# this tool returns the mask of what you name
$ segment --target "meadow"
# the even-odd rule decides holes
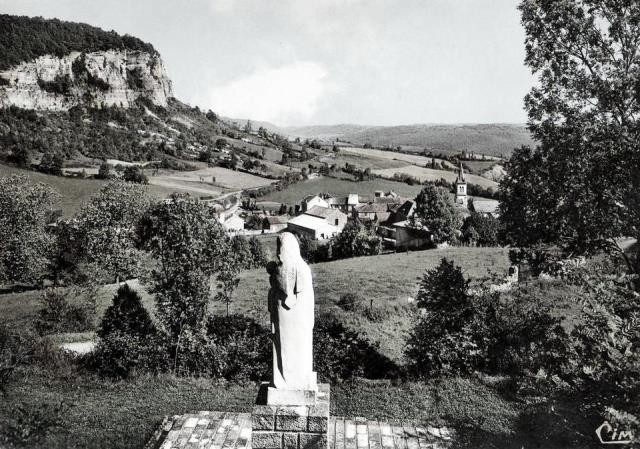
[[[74,214],[80,207],[85,202],[98,192],[106,183],[104,180],[86,179],[71,177],[60,177],[0,164],[0,177],[17,174],[26,176],[34,182],[41,182],[50,185],[61,195],[59,200],[56,204],[62,211],[64,216],[69,216]],[[149,185],[148,188],[150,195],[154,198],[159,199],[166,198],[175,190],[162,186]]]
[[[430,168],[421,167],[414,165],[406,165],[406,166],[398,168],[383,169],[373,170],[373,173],[385,177],[391,177],[397,174],[404,174],[409,175],[418,179],[422,182],[429,181],[436,181],[440,179],[444,179],[449,182],[455,182],[458,176],[458,173],[454,171],[435,170]],[[475,184],[487,188],[497,189],[498,185],[496,182],[483,177],[471,174],[465,174],[465,177],[468,183]]]
[[[384,159],[396,161],[401,161],[408,162],[414,165],[423,166],[427,166],[431,164],[433,158],[419,155],[373,149],[369,149],[356,147],[341,147],[340,150],[346,153],[349,153],[367,157]],[[438,158],[434,158],[436,162],[440,163],[444,162],[449,167],[456,168],[453,164],[447,161]],[[399,166],[404,166],[407,164],[402,164]]]
[[[366,181],[357,182],[344,179],[330,178],[324,177],[294,184],[283,190],[272,192],[260,198],[259,201],[272,201],[291,205],[299,203],[305,196],[326,193],[337,196],[344,196],[350,193],[356,193],[365,198],[373,198],[375,190],[381,190],[386,192],[392,190],[402,197],[409,198],[414,198],[423,187],[418,185],[413,186],[403,183],[379,178]]]
[[[140,448],[146,442],[165,416],[201,410],[250,411],[258,388],[255,382],[235,382],[198,378],[179,378],[170,374],[140,375],[128,380],[116,381],[101,378],[58,355],[43,362],[22,368],[0,404],[0,423],[15,414],[16,406],[35,414],[46,404],[64,401],[67,407],[58,426],[48,433],[40,446],[50,449],[73,448]],[[538,445],[547,438],[521,424],[534,422],[540,410],[522,401],[512,399],[502,377],[472,376],[471,378],[439,377],[417,381],[355,379],[347,382],[332,384],[331,414],[337,416],[364,416],[370,419],[411,420],[426,424],[455,426],[461,448],[503,448]],[[453,247],[444,249],[355,258],[311,265],[313,273],[318,315],[330,314],[379,345],[379,351],[401,364],[406,333],[417,316],[415,305],[407,302],[407,298],[415,296],[418,282],[425,269],[432,268],[444,257],[452,259],[462,267],[467,277],[477,280],[493,273],[505,275],[508,265],[507,249]],[[243,272],[230,312],[246,314],[267,325],[266,297],[268,288],[267,273],[262,268]],[[7,323],[25,328],[37,314],[39,291],[0,295],[0,309]],[[371,306],[382,313],[382,319],[370,322],[361,311],[346,312],[335,303],[346,292],[360,293],[365,308]],[[117,285],[102,287],[96,297],[96,322],[110,303]],[[142,293],[143,305],[153,313],[153,298],[134,280],[131,285]],[[56,335],[53,341],[74,341],[74,335]],[[225,313],[224,304],[211,303],[212,312]],[[565,408],[553,416],[573,410],[565,404],[554,404]],[[560,448],[563,444],[551,445],[545,441],[545,447]],[[90,332],[75,337],[91,338]],[[273,241],[272,236],[262,236],[264,240]],[[544,408],[543,415],[548,419],[549,411]]]

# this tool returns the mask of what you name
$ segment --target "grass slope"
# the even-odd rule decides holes
[[[0,164],[0,177],[13,175],[15,174],[27,176],[32,182],[41,182],[51,186],[62,196],[57,204],[65,216],[69,216],[76,212],[84,202],[94,195],[105,185],[106,181],[101,180],[54,176]],[[160,199],[165,198],[176,189],[160,186],[148,185],[150,195],[154,198]]]
[[[420,192],[422,185],[410,186],[404,183],[381,179],[376,179],[368,181],[356,182],[343,179],[329,178],[320,178],[298,183],[292,185],[288,188],[281,191],[275,191],[259,199],[262,201],[273,201],[292,205],[300,202],[305,196],[315,194],[324,193],[328,193],[339,196],[343,196],[351,193],[355,193],[367,198],[373,198],[375,190],[380,190],[387,191],[392,190],[402,197],[413,198]]]

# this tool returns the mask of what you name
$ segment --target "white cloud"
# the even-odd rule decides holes
[[[228,13],[232,11],[234,7],[234,0],[210,0],[209,5],[211,12],[215,14],[220,13]]]
[[[209,104],[213,110],[227,116],[237,118],[251,118],[257,120],[269,121],[284,125],[302,122],[312,116],[318,108],[320,99],[328,92],[327,71],[323,65],[314,62],[304,61],[299,61],[276,68],[268,67],[258,69],[249,75],[232,81],[225,85],[212,87],[209,92]]]

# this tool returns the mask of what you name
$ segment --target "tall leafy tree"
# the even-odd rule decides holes
[[[521,148],[514,153],[507,167],[508,175],[501,184],[504,200],[501,207],[506,236],[510,243],[520,246],[543,244],[558,245],[569,253],[587,253],[603,248],[624,254],[616,244],[617,236],[640,236],[639,192],[640,182],[640,60],[637,52],[640,42],[640,3],[630,0],[570,0],[559,2],[543,0],[524,0],[520,5],[526,36],[526,63],[538,78],[538,85],[526,96],[525,103],[529,118],[529,128],[539,144],[535,149]],[[638,271],[638,265],[627,258],[629,271]]]
[[[440,243],[449,241],[455,237],[462,224],[462,219],[459,213],[456,209],[450,194],[446,189],[428,184],[422,190],[415,199],[416,205],[414,214],[410,220],[411,225],[416,228],[422,228],[426,229],[431,233],[434,243]]]
[[[333,257],[338,258],[344,258],[375,255],[380,254],[382,249],[382,240],[375,232],[372,228],[366,226],[358,221],[353,221],[348,223],[341,232],[332,238],[330,243]]]
[[[2,234],[0,249],[0,283],[13,283],[17,282],[31,284],[40,282],[46,277],[49,270],[55,244],[55,239],[47,227],[49,217],[58,195],[49,185],[42,183],[33,183],[25,176],[13,175],[8,177],[0,177],[0,227]]]
[[[230,239],[217,219],[214,209],[186,195],[173,194],[167,201],[158,203],[151,208],[141,221],[139,232],[140,240],[143,247],[151,252],[156,262],[151,271],[151,290],[155,293],[158,318],[176,346],[180,346],[180,338],[184,331],[197,332],[203,330],[210,293],[211,278],[215,277],[219,282],[220,294],[230,299],[233,288],[237,285],[236,274],[238,270]]]
[[[137,223],[150,204],[150,199],[145,188],[135,184],[118,181],[111,181],[89,200],[71,220],[61,224],[59,232],[60,250],[60,265],[73,274],[76,280],[89,277],[102,281],[109,282],[137,277],[142,267],[144,254],[136,246],[136,237]]]

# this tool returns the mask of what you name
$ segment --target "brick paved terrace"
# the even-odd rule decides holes
[[[369,420],[364,418],[330,417],[328,429],[328,449],[441,449],[450,448],[453,443],[453,432],[446,428],[419,425],[409,421],[385,421]],[[202,411],[197,413],[174,416],[165,420],[145,447],[147,449],[251,449],[251,413],[231,413]],[[304,449],[304,445],[299,448]]]

